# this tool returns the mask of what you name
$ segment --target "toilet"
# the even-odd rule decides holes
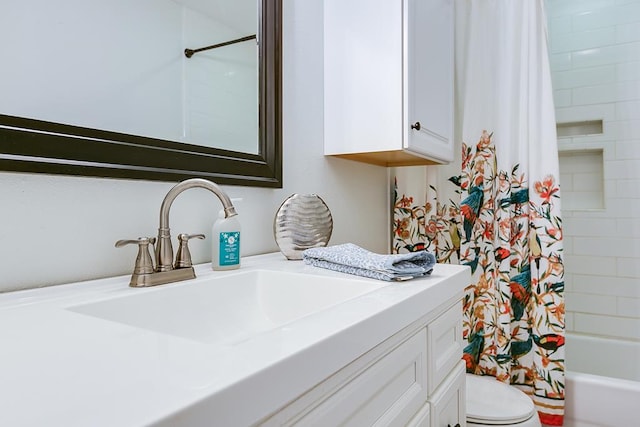
[[[485,377],[466,373],[466,392],[467,426],[488,426],[486,425],[524,427],[541,427],[540,421],[531,399],[523,392],[516,388],[500,382],[489,376]]]

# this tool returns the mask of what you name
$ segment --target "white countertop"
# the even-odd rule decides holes
[[[129,288],[128,276],[0,294],[0,426],[137,426],[148,425],[169,426],[190,425],[242,426],[254,423],[285,404],[379,343],[446,302],[460,298],[469,278],[466,267],[437,264],[431,276],[398,283],[386,283],[307,266],[302,261],[288,261],[279,253],[243,258],[241,271],[253,269],[284,271],[373,282],[383,286],[368,293],[236,344],[227,346],[214,345],[156,332],[69,311],[70,306],[136,293],[150,292],[160,288]],[[222,277],[239,271],[215,272],[210,270],[209,264],[196,266],[197,281],[213,276]],[[190,281],[159,286],[188,286]]]

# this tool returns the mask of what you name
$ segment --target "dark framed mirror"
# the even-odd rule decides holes
[[[5,171],[167,181],[178,181],[193,177],[204,177],[224,185],[239,185],[282,188],[281,69],[281,50],[282,0],[261,0],[257,34],[258,46],[258,147],[257,154],[248,153],[164,139],[54,122],[14,115],[6,111],[0,111],[0,170]]]

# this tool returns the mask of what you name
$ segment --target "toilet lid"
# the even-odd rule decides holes
[[[466,374],[466,389],[467,421],[492,425],[500,425],[516,423],[525,421],[533,416],[535,412],[532,400],[521,390],[498,381],[492,377],[484,377],[470,374]]]

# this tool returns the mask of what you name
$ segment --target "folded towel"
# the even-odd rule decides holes
[[[407,280],[416,277],[430,274],[436,262],[435,255],[424,251],[401,254],[384,255],[373,253],[354,244],[348,243],[327,247],[318,247],[305,250],[302,254],[305,263],[315,266],[329,269],[345,273],[358,275],[375,279],[391,281]]]

